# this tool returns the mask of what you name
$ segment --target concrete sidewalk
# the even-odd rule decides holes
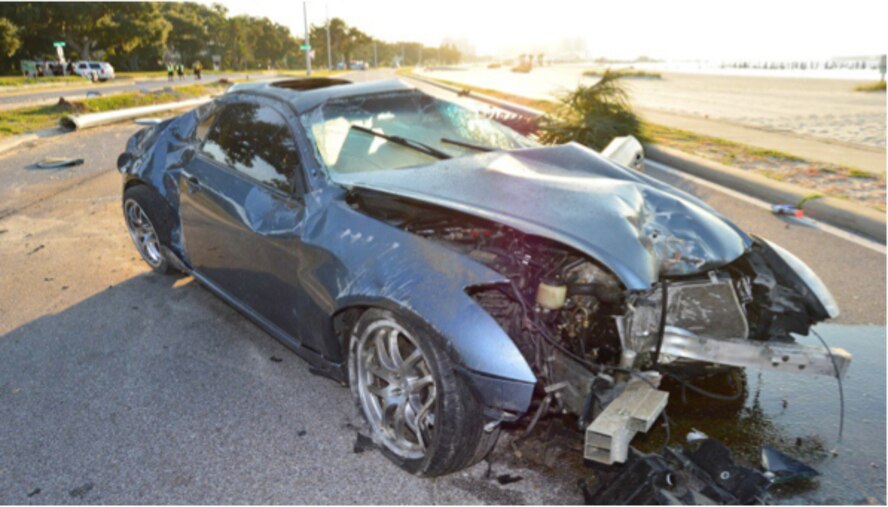
[[[865,146],[834,142],[806,137],[792,132],[746,126],[726,121],[649,109],[639,109],[641,116],[648,122],[732,141],[760,148],[769,149],[791,154],[808,160],[826,162],[859,169],[874,174],[886,174],[886,150]]]

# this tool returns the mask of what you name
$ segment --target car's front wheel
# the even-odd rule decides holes
[[[124,194],[124,216],[128,231],[133,242],[144,261],[156,272],[165,274],[175,271],[165,256],[161,246],[169,244],[172,225],[171,212],[158,194],[145,185],[137,185],[126,190]]]
[[[425,323],[409,314],[369,308],[359,319],[352,335],[349,357],[350,383],[359,407],[368,423],[373,439],[388,458],[410,473],[427,476],[436,476],[454,472],[467,467],[483,459],[496,443],[498,428],[486,429],[481,406],[463,378],[457,374],[452,361],[444,350],[442,338]]]

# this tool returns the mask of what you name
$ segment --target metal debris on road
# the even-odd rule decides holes
[[[797,218],[802,218],[804,215],[804,211],[796,206],[785,204],[780,205],[772,205],[771,209],[772,213],[776,215],[793,216]]]
[[[85,159],[79,158],[55,157],[46,157],[35,165],[42,169],[58,168],[71,167],[83,164]]]
[[[496,481],[501,485],[506,485],[521,481],[524,477],[508,474],[504,474],[497,476]]]
[[[359,432],[357,435],[353,450],[354,454],[360,454],[368,450],[372,450],[375,446],[371,438],[364,434]]]
[[[767,475],[775,485],[800,480],[809,480],[820,475],[818,471],[796,459],[789,456],[769,446],[765,446],[762,450],[762,467]]]
[[[701,441],[705,440],[709,438],[706,434],[692,427],[692,431],[689,432],[686,438],[689,443]]]

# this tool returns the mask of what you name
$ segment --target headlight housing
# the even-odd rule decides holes
[[[789,251],[770,241],[760,238],[763,242],[775,252],[796,274],[807,286],[817,299],[831,319],[839,316],[840,310],[834,297],[824,283],[814,271],[804,262]]]

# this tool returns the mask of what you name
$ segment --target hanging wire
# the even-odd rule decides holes
[[[833,365],[839,391],[840,409],[840,414],[838,436],[838,442],[842,441],[844,423],[845,409],[844,401],[843,386],[837,362],[830,348],[820,334],[812,328],[811,331],[820,341],[826,349],[828,353]]]

